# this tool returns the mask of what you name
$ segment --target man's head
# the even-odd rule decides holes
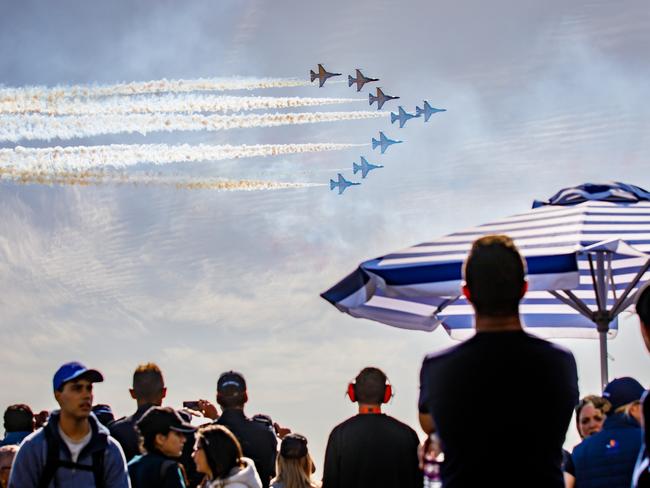
[[[34,416],[30,406],[23,404],[10,405],[5,411],[4,416],[4,428],[7,433],[12,432],[30,432],[34,430]]]
[[[647,349],[650,353],[650,282],[648,282],[639,292],[636,304],[636,311],[640,320],[641,332]]]
[[[133,375],[133,387],[129,390],[132,398],[136,399],[138,406],[147,404],[156,405],[161,405],[163,399],[166,395],[166,388],[164,384],[164,379],[160,368],[154,363],[146,363],[138,366]]]
[[[464,275],[465,285],[462,290],[464,294],[474,307],[477,315],[492,317],[508,317],[518,315],[519,302],[525,293],[527,288],[525,277],[526,272],[525,263],[510,237],[503,235],[492,235],[482,237],[474,242],[464,265]]]
[[[643,386],[635,379],[630,377],[621,377],[613,380],[606,385],[602,396],[611,403],[612,411],[616,413],[623,413],[633,417],[640,422],[642,414],[640,402],[645,390]]]
[[[365,367],[357,376],[354,383],[351,386],[353,390],[353,395],[350,395],[351,399],[361,404],[372,405],[376,406],[386,402],[387,400],[386,396],[390,396],[391,392],[387,393],[387,388],[390,388],[385,373],[376,367]]]
[[[87,418],[90,414],[92,406],[93,396],[93,389],[92,384],[96,382],[102,382],[103,378],[102,374],[96,370],[86,368],[83,364],[76,362],[71,362],[63,365],[58,369],[53,378],[53,386],[55,398],[61,409],[62,415],[67,415],[77,419]]]
[[[242,374],[234,371],[229,371],[220,375],[217,384],[217,401],[224,410],[231,409],[241,409],[248,400],[246,383]]]
[[[150,408],[136,424],[144,449],[150,453],[157,451],[167,456],[176,458],[180,456],[184,445],[186,441],[185,433],[190,433],[196,430],[192,425],[184,421],[176,411],[169,407],[154,406]]]

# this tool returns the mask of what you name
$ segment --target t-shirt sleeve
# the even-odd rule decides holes
[[[564,450],[563,463],[563,471],[570,474],[575,477],[575,466],[573,462],[573,458],[572,455],[565,451]]]
[[[334,430],[329,437],[326,449],[323,472],[322,488],[340,488],[339,467],[339,452],[337,439],[338,439],[336,430]]]
[[[425,361],[422,366],[420,373],[420,390],[418,402],[418,409],[420,413],[427,414],[431,414],[429,405],[430,397],[429,399],[430,394],[428,384],[428,380],[429,372],[428,363]]]

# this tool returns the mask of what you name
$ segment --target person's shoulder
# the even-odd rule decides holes
[[[538,349],[546,354],[556,356],[554,357],[563,358],[569,360],[574,360],[574,356],[570,350],[558,344],[526,332],[525,336],[530,346]]]
[[[410,435],[415,435],[417,438],[417,433],[412,427],[396,418],[389,415],[383,415],[382,417],[386,419],[386,422],[390,423],[396,428]]]
[[[468,341],[463,342],[435,352],[432,352],[426,355],[423,361],[423,366],[428,365],[435,364],[438,362],[451,358],[461,350],[467,346]]]
[[[263,414],[257,414],[248,419],[250,425],[254,428],[261,431],[265,431],[270,433],[275,436],[275,432],[272,419],[270,416]]]
[[[36,448],[36,446],[40,446],[46,442],[45,429],[47,427],[41,427],[24,438],[20,445],[20,449],[26,448],[27,449]]]

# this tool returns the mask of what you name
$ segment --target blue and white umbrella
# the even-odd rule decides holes
[[[473,334],[473,310],[461,293],[462,265],[473,242],[479,237],[490,234],[506,234],[512,237],[527,261],[529,289],[520,309],[524,326],[534,333],[546,337],[599,337],[601,342],[601,381],[607,383],[607,336],[613,337],[617,331],[617,315],[633,304],[637,288],[650,277],[650,193],[632,185],[613,183],[604,185],[587,184],[562,190],[546,202],[534,202],[532,211],[462,231],[391,254],[364,262],[353,272],[321,295],[340,310],[356,317],[365,318],[406,329],[432,331],[441,324],[453,338],[461,339]]]

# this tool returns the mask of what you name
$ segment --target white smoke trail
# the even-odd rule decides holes
[[[186,178],[174,176],[168,177],[153,174],[133,175],[116,172],[87,171],[83,172],[53,172],[0,168],[0,180],[4,180],[24,184],[65,185],[75,185],[82,186],[107,184],[171,186],[178,189],[191,190],[246,191],[293,189],[323,186],[327,185],[318,183],[281,182],[262,180],[235,180],[219,178]]]
[[[290,113],[232,115],[168,114],[104,115],[69,116],[55,117],[39,115],[20,116],[6,115],[0,117],[0,141],[38,140],[67,139],[90,137],[102,134],[137,133],[144,135],[150,132],[163,131],[216,131],[240,128],[267,127],[276,126],[365,119],[383,118],[388,116],[389,112],[361,111],[343,112]]]
[[[199,91],[216,91],[249,90],[272,88],[307,86],[311,84],[308,80],[291,79],[255,78],[232,78],[228,79],[210,78],[206,79],[201,78],[185,80],[169,80],[165,79],[140,82],[119,83],[110,85],[79,85],[48,87],[40,86],[5,88],[0,88],[0,103],[31,99],[45,99],[50,103],[62,98],[89,98],[111,96],[136,95],[169,92],[177,93]]]
[[[318,98],[296,97],[240,97],[194,94],[179,94],[169,93],[158,96],[150,95],[131,97],[111,97],[103,100],[58,98],[51,100],[45,97],[34,97],[15,100],[0,100],[0,113],[22,114],[65,115],[110,114],[143,114],[163,112],[181,112],[185,113],[208,112],[235,112],[262,109],[277,109],[351,103],[366,100],[355,98]]]
[[[312,143],[311,144],[229,145],[169,145],[161,144],[139,145],[119,145],[28,148],[19,146],[13,149],[0,149],[0,167],[18,170],[55,172],[78,171],[104,167],[122,168],[143,163],[158,165],[173,163],[211,161],[292,154],[343,150],[355,147],[363,147],[369,144],[352,144]]]

